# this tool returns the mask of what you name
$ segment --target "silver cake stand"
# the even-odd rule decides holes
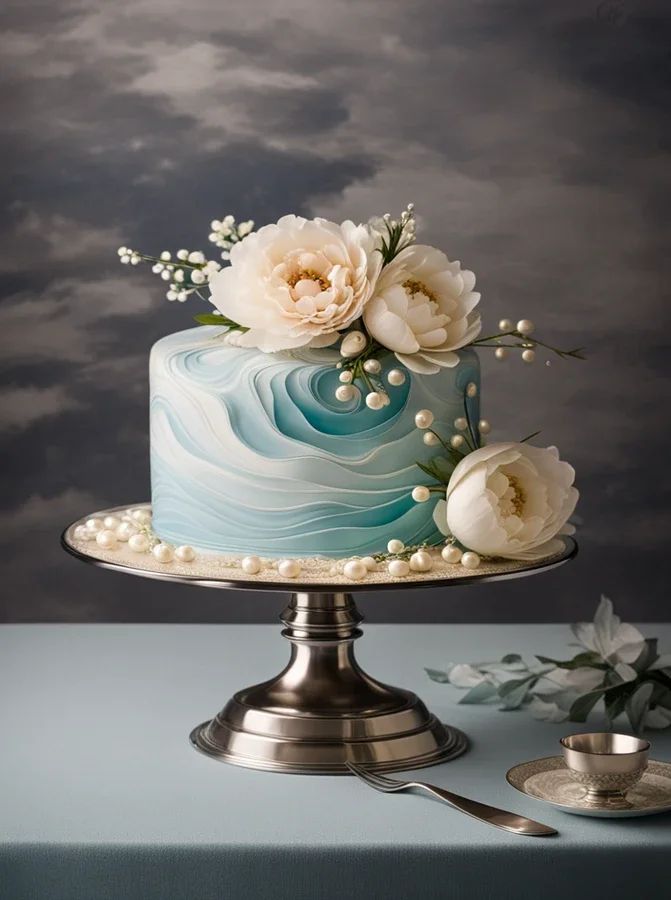
[[[289,662],[281,673],[268,681],[236,692],[216,717],[195,727],[189,736],[193,746],[208,756],[240,766],[278,772],[302,774],[350,774],[345,764],[350,760],[386,772],[434,765],[457,757],[468,748],[467,736],[455,727],[439,722],[413,692],[381,683],[362,670],[355,659],[353,643],[360,636],[362,619],[352,596],[355,592],[406,589],[410,587],[449,587],[515,578],[551,570],[577,554],[577,544],[568,537],[560,554],[532,564],[501,562],[462,575],[463,567],[451,567],[460,574],[450,577],[429,577],[433,573],[392,580],[384,573],[374,573],[362,582],[348,582],[341,576],[312,581],[280,578],[273,569],[263,578],[251,578],[232,568],[215,574],[197,559],[188,564],[159,565],[151,557],[101,550],[95,541],[85,543],[76,539],[74,530],[85,518],[71,524],[62,535],[63,547],[78,559],[101,567],[145,577],[218,588],[290,593],[289,603],[280,617],[291,648]],[[100,517],[118,514],[125,506],[89,514]]]

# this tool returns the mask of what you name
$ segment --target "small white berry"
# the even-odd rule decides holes
[[[439,438],[434,432],[428,431],[423,434],[423,443],[427,446],[437,446],[440,442]]]
[[[120,257],[128,254],[128,248],[124,246],[118,248],[117,252]]]
[[[157,263],[152,266],[151,272],[155,274],[161,274],[159,273],[163,271],[164,266],[160,263]]]
[[[367,359],[363,365],[363,369],[369,374],[375,375],[380,373],[381,369],[381,363],[376,359]]]
[[[160,277],[165,281],[170,281],[172,277],[170,270],[165,269],[160,273]]]
[[[444,561],[451,564],[456,564],[460,562],[462,557],[462,550],[453,544],[448,544],[441,550],[441,555]]]
[[[175,550],[175,557],[182,562],[192,562],[195,558],[195,550],[189,545],[180,545]]]
[[[205,264],[205,258],[203,253],[199,251],[192,251],[188,256],[188,262],[195,264]]]
[[[189,253],[187,249],[179,249],[176,254],[177,258],[180,260],[186,261],[188,258]]]
[[[472,570],[478,568],[480,564],[480,556],[476,553],[472,551],[466,551],[461,558],[461,564],[466,568]]]
[[[508,357],[509,353],[508,349],[504,347],[497,347],[494,354],[496,359],[501,361],[506,359]]]
[[[459,431],[465,431],[468,427],[468,420],[464,417],[457,417],[454,421],[454,427]]]
[[[387,547],[387,551],[390,553],[397,553],[402,552],[405,546],[401,540],[393,539],[388,542]]]
[[[362,560],[354,559],[346,562],[343,569],[343,574],[349,579],[355,581],[359,581],[365,578],[368,571],[366,566]]]
[[[401,370],[396,368],[389,371],[387,375],[387,380],[391,386],[400,386],[404,384],[406,380],[406,374]]]
[[[283,559],[278,564],[278,571],[281,576],[287,578],[297,578],[301,571],[301,567],[297,560],[291,559]]]
[[[478,425],[478,429],[481,434],[488,434],[491,430],[491,426],[488,420],[481,419]]]
[[[190,279],[193,284],[203,284],[206,280],[206,276],[200,269],[195,269],[190,272]]]
[[[535,358],[535,351],[531,349],[527,349],[522,352],[522,359],[524,362],[529,364],[534,362]]]
[[[419,503],[428,501],[430,497],[430,491],[428,487],[420,485],[414,488],[412,492],[412,498],[415,502]]]
[[[535,325],[531,320],[527,319],[523,319],[517,322],[516,330],[521,334],[526,335],[531,334],[535,329]]]
[[[415,416],[415,424],[417,428],[422,429],[430,428],[434,421],[434,415],[432,411],[427,409],[420,409]]]
[[[171,253],[167,251],[162,251],[160,255],[160,259],[165,262],[169,261],[171,258]]]
[[[426,572],[431,570],[433,566],[433,562],[430,554],[424,550],[419,550],[412,554],[409,561],[410,570],[418,572]]]
[[[373,410],[377,410],[381,409],[385,405],[384,400],[382,394],[378,392],[369,392],[366,396],[365,400],[366,404],[369,408]]]
[[[262,566],[261,561],[257,556],[252,555],[243,558],[241,562],[241,569],[247,574],[254,575],[261,571]]]
[[[408,575],[410,571],[409,563],[404,560],[396,559],[390,561],[387,568],[390,575],[397,577],[403,577]]]
[[[458,449],[464,446],[465,440],[463,436],[459,434],[453,435],[450,439],[450,444],[454,449]]]
[[[129,537],[128,543],[130,550],[137,553],[145,553],[149,548],[149,539],[144,533],[137,533]]]
[[[504,318],[499,321],[499,328],[501,332],[508,332],[513,330],[513,323],[511,319]]]
[[[152,554],[157,561],[164,564],[169,563],[174,559],[174,552],[172,546],[166,543],[158,543],[152,550]]]

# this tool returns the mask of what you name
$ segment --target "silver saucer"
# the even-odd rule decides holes
[[[572,778],[561,755],[534,760],[514,766],[506,773],[506,779],[511,786],[530,797],[546,802],[568,813],[587,816],[607,818],[624,818],[671,812],[671,763],[651,760],[642,779],[623,796],[614,796],[599,798],[588,797],[586,789]]]

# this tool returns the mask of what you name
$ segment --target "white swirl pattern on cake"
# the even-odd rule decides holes
[[[429,480],[414,464],[436,455],[436,449],[425,446],[413,418],[421,407],[434,411],[436,430],[444,436],[454,433],[453,420],[463,414],[464,390],[469,381],[479,385],[478,357],[472,350],[460,351],[460,365],[428,377],[408,373],[405,385],[389,389],[390,405],[378,411],[368,409],[361,398],[344,404],[334,399],[339,375],[333,364],[341,357],[332,350],[268,354],[226,345],[217,327],[200,327],[168,336],[154,345],[151,356],[151,448],[153,528],[163,540],[221,552],[252,552],[267,556],[360,555],[383,551],[392,536],[408,544],[441,540],[432,518],[433,500],[416,504],[410,495],[413,487]],[[478,397],[468,401],[474,420],[478,417]],[[383,372],[397,365],[390,355],[382,360]]]

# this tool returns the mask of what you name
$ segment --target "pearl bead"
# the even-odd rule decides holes
[[[196,554],[194,549],[189,545],[180,545],[175,550],[175,556],[179,561],[184,562],[192,562],[195,558]]]
[[[355,581],[359,581],[366,577],[368,571],[366,566],[362,560],[354,559],[356,560],[350,560],[344,564],[343,574],[349,579]]]
[[[377,563],[375,559],[371,556],[367,556],[362,558],[361,562],[365,565],[368,571],[372,572],[377,570]]]
[[[462,552],[460,548],[453,544],[448,544],[442,549],[441,554],[442,558],[446,563],[455,564],[460,562],[462,557]]]
[[[366,395],[365,400],[366,404],[370,409],[375,410],[380,410],[384,405],[383,395],[378,392],[371,392]]]
[[[380,373],[381,369],[381,363],[376,359],[367,359],[363,365],[363,369],[369,374],[375,375]]]
[[[478,568],[480,564],[480,558],[478,554],[472,551],[466,551],[461,558],[461,564],[466,568],[472,570]]]
[[[122,542],[127,542],[134,535],[138,533],[137,528],[130,522],[124,521],[117,527],[116,532],[117,539]]]
[[[458,449],[465,445],[465,441],[462,435],[455,435],[450,438],[450,444],[454,449]]]
[[[364,334],[359,331],[352,331],[345,335],[342,341],[340,349],[340,354],[344,357],[353,357],[359,355],[366,346],[367,340]]]
[[[278,571],[281,576],[287,578],[295,578],[301,573],[301,567],[297,560],[291,559],[280,560],[278,567]]]
[[[531,349],[527,349],[522,352],[522,360],[526,363],[533,363],[535,359],[535,351]]]
[[[74,538],[83,541],[87,541],[91,539],[92,535],[90,530],[84,525],[77,525],[74,530]]]
[[[247,574],[254,575],[261,571],[262,565],[260,559],[256,556],[251,555],[243,558],[241,562],[241,569]]]
[[[502,332],[508,332],[513,330],[513,323],[511,319],[504,318],[499,321],[499,330]]]
[[[396,368],[389,371],[387,375],[387,379],[390,385],[395,386],[400,386],[404,384],[406,380],[406,374],[401,370]]]
[[[454,426],[457,430],[461,431],[465,431],[468,427],[468,420],[464,417],[459,417],[454,420]]]
[[[415,414],[415,424],[417,428],[424,429],[429,428],[433,424],[434,418],[433,412],[427,409],[422,409]]]
[[[428,487],[424,486],[418,486],[413,489],[412,494],[412,498],[415,502],[420,503],[428,501],[430,497],[430,491]]]
[[[438,436],[432,432],[426,432],[423,436],[423,443],[427,446],[437,446],[440,442]]]
[[[391,560],[387,566],[389,574],[395,577],[403,577],[408,575],[410,571],[409,563],[404,560]]]
[[[390,400],[389,396],[386,392],[382,392],[381,394],[383,403],[383,406],[389,406],[391,401]]]
[[[393,539],[388,542],[387,547],[387,551],[390,553],[398,553],[404,550],[405,546],[403,542],[397,539]]]
[[[149,550],[149,539],[144,533],[133,534],[129,539],[128,543],[130,550],[137,553],[143,553]]]
[[[340,373],[339,377],[339,381],[343,384],[350,384],[353,379],[353,373],[349,370],[345,370]]]
[[[410,570],[418,572],[427,572],[431,570],[433,566],[432,558],[428,552],[421,550],[412,554],[409,561]]]
[[[174,557],[174,553],[173,549],[169,544],[163,543],[159,543],[152,549],[152,554],[157,561],[161,563],[168,563],[172,561]]]
[[[132,519],[139,524],[143,524],[148,525],[151,521],[151,514],[148,510],[144,509],[135,509],[132,514]]]
[[[478,392],[478,387],[476,383],[470,382],[467,386],[466,390],[466,394],[469,398],[473,398],[477,396]]]
[[[356,389],[350,384],[342,384],[335,390],[335,395],[336,399],[342,402],[346,402],[352,400],[356,394]]]
[[[103,520],[100,518],[95,517],[93,518],[89,518],[86,522],[86,528],[91,532],[95,533],[99,531],[104,527]]]
[[[114,530],[118,527],[120,523],[120,519],[115,516],[111,515],[105,517],[103,523],[105,528],[110,530]]]
[[[523,335],[527,335],[532,333],[535,329],[535,325],[531,320],[527,319],[523,319],[517,322],[516,330]]]
[[[504,347],[496,347],[494,356],[495,355],[496,359],[500,360],[504,360],[508,357],[509,353],[508,349]]]
[[[96,541],[99,546],[104,549],[111,550],[116,549],[117,545],[117,540],[115,532],[109,529],[105,529],[98,532],[96,536]]]
[[[489,422],[485,419],[481,419],[478,425],[478,429],[481,434],[488,434],[491,430],[491,426]]]

